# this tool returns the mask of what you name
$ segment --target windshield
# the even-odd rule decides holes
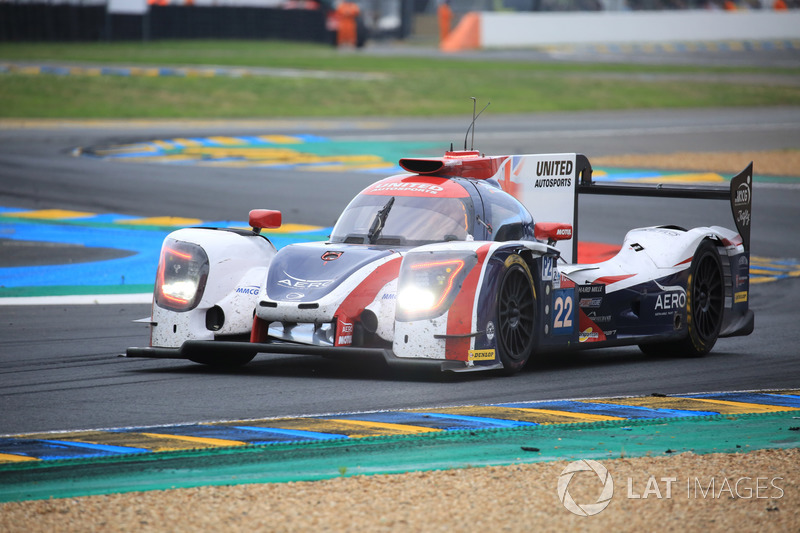
[[[371,194],[361,194],[354,199],[342,214],[335,226],[331,238],[331,242],[400,245],[416,246],[436,242],[467,239],[467,235],[471,233],[470,201],[468,197],[460,198],[379,195]]]

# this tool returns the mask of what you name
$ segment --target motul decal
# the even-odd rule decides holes
[[[336,336],[335,346],[351,346],[353,337],[353,323],[345,321],[342,317],[337,317]]]

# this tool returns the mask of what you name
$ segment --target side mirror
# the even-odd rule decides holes
[[[256,209],[249,212],[249,223],[255,232],[258,233],[262,229],[273,229],[281,227],[282,223],[282,215],[280,211],[274,210]]]
[[[567,223],[544,222],[540,223],[536,223],[534,227],[534,235],[537,240],[546,240],[549,245],[554,245],[556,241],[572,239],[573,233],[573,228],[571,224]]]

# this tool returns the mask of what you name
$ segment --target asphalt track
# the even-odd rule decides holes
[[[539,360],[516,377],[472,376],[449,379],[436,375],[394,374],[379,365],[301,357],[258,359],[236,372],[218,372],[183,361],[124,360],[114,357],[128,346],[147,344],[147,328],[130,320],[148,316],[147,304],[0,306],[0,434],[136,426],[439,406],[708,391],[797,388],[800,369],[796,346],[798,279],[788,279],[754,286],[751,295],[757,331],[749,337],[721,340],[710,356],[695,360],[645,357],[636,349],[601,350]],[[432,143],[432,154],[462,143],[467,121],[451,118],[438,120],[354,120],[175,123],[4,123],[0,128],[0,206],[22,210],[58,209],[141,217],[177,217],[240,221],[251,207],[282,208],[286,222],[329,226],[353,194],[375,179],[374,172],[126,163],[73,155],[76,149],[190,136],[312,134],[344,141],[370,140],[391,143]],[[475,145],[487,153],[582,152],[590,157],[623,153],[665,153],[677,151],[727,151],[796,148],[800,132],[800,108],[764,109],[571,113],[480,119]],[[687,226],[730,223],[726,206],[699,204],[695,201],[643,201],[582,199],[579,238],[599,242],[620,242],[627,229],[644,224],[677,223]],[[773,258],[799,258],[800,245],[796,236],[800,190],[796,185],[761,181],[754,189],[753,254]],[[32,261],[67,262],[75,250],[55,246],[33,253]]]

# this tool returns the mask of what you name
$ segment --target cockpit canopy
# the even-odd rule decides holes
[[[497,184],[483,181],[467,181],[460,178],[447,178],[415,175],[391,177],[369,186],[351,201],[334,226],[330,241],[336,243],[368,244],[398,246],[417,246],[439,242],[471,240],[534,240],[534,223],[530,214],[515,198],[501,190]]]
[[[388,178],[372,185],[363,191],[349,204],[340,217],[333,230],[330,242],[416,246],[443,241],[464,240],[471,236],[474,217],[473,203],[468,192],[464,187],[450,179],[420,176]]]

